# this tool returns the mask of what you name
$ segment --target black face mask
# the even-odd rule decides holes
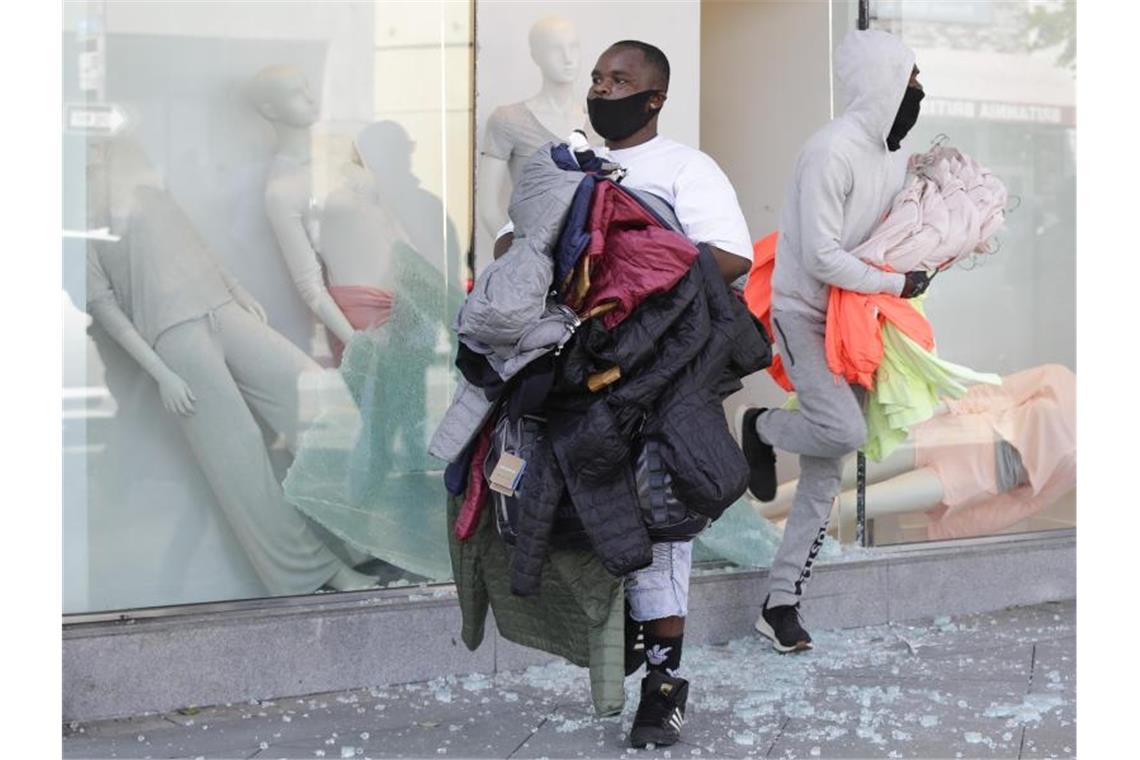
[[[587,98],[587,106],[590,123],[598,134],[606,140],[614,142],[624,140],[642,128],[657,112],[646,107],[651,97],[659,91],[646,90],[619,99]]]
[[[918,119],[921,101],[924,97],[924,92],[920,89],[908,86],[903,99],[887,137],[886,142],[889,150],[893,152],[899,149],[902,141]]]

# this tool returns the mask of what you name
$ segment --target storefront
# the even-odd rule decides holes
[[[726,2],[377,2],[83,2],[64,5],[64,591],[65,691],[81,695],[64,712],[91,717],[172,706],[104,694],[124,687],[94,662],[146,661],[147,641],[171,660],[200,654],[162,636],[185,625],[227,627],[264,644],[295,623],[294,645],[319,640],[320,618],[381,609],[393,632],[430,618],[446,641],[455,625],[442,464],[427,454],[427,443],[455,390],[452,320],[470,277],[487,263],[518,163],[528,147],[587,124],[583,103],[593,60],[612,41],[629,38],[651,41],[668,54],[674,72],[660,132],[712,154],[734,183],[754,240],[774,230],[793,156],[804,139],[841,107],[833,84],[832,52],[858,19],[860,3]],[[1071,537],[1075,524],[1075,458],[1071,435],[1075,357],[1075,67],[1072,2],[870,2],[869,24],[896,33],[915,50],[927,93],[923,115],[902,151],[924,152],[940,134],[1001,176],[1014,200],[996,251],[941,276],[926,302],[942,358],[1007,379],[1000,406],[967,403],[930,421],[893,458],[866,467],[866,534],[875,546],[955,539],[970,557],[982,544],[1008,551],[1026,538]],[[765,566],[791,498],[764,505],[745,498],[698,549],[710,578]],[[999,490],[976,480],[991,470],[999,428],[1034,476]],[[252,694],[304,693],[349,684],[326,672],[322,678],[237,679]],[[168,674],[174,706],[227,698],[239,692]],[[855,543],[855,480],[838,503],[830,532],[840,546]],[[782,403],[783,393],[762,373],[725,406]],[[440,668],[486,668],[485,660],[457,649]],[[1053,450],[1048,473],[1034,473],[1032,446]],[[779,473],[789,495],[797,472],[787,456]],[[392,679],[438,671],[375,667]],[[493,667],[526,659],[494,653]],[[350,671],[347,652],[328,671]],[[265,634],[233,628],[241,619]]]

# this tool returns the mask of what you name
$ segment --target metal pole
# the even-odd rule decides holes
[[[866,456],[860,449],[857,453],[857,491],[856,514],[856,542],[859,546],[864,547],[868,546],[867,535],[866,512]]]
[[[866,517],[866,456],[860,449],[857,453],[857,479],[856,528],[856,541],[859,546],[864,547],[868,546],[868,535]],[[870,28],[870,17],[869,8],[870,0],[858,0],[858,12],[857,29],[866,30]]]

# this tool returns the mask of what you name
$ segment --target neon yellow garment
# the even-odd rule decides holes
[[[874,389],[866,395],[865,414],[868,433],[864,451],[869,458],[880,461],[890,455],[907,437],[910,427],[930,419],[941,398],[957,399],[964,396],[968,386],[981,383],[1000,386],[1001,380],[997,374],[978,372],[938,357],[935,351],[928,351],[887,322],[883,329],[884,357],[876,374]],[[921,305],[913,299],[911,304],[922,314]]]
[[[978,372],[938,357],[935,351],[928,351],[888,322],[883,326],[884,355],[874,378],[874,387],[867,393],[864,408],[867,436],[863,451],[873,461],[883,461],[908,437],[909,428],[933,417],[935,409],[943,398],[959,399],[965,395],[968,387],[977,384],[1001,385],[1001,378],[995,374]],[[799,407],[794,394],[783,407],[790,410]],[[908,303],[923,314],[919,299],[911,299]]]

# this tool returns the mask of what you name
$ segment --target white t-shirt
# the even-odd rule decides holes
[[[751,261],[753,257],[751,239],[733,187],[727,177],[713,159],[699,150],[659,135],[645,143],[629,148],[609,151],[610,158],[628,171],[621,185],[658,196],[672,206],[686,236],[695,243],[705,243]],[[513,225],[509,224],[498,233],[497,238],[513,230]]]

